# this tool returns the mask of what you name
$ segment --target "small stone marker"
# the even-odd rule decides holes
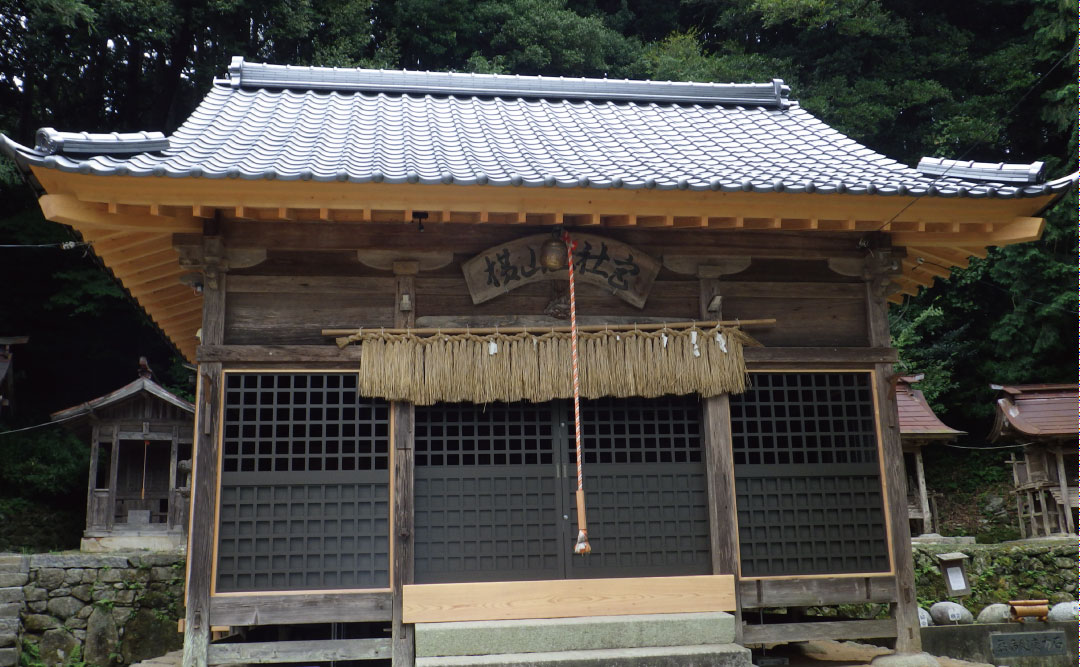
[[[971,613],[961,605],[953,602],[945,601],[936,603],[930,607],[930,613],[936,625],[946,625],[969,624],[973,623],[973,617]]]
[[[977,617],[976,622],[982,624],[989,624],[1006,623],[1011,621],[1011,613],[1009,605],[998,603],[989,605],[982,610]]]
[[[994,658],[1033,657],[1061,655],[1066,654],[1064,631],[1048,631],[1046,632],[997,633],[991,634],[991,651]]]
[[[1071,602],[1062,602],[1054,605],[1048,614],[1047,619],[1050,621],[1075,622],[1078,620],[1078,608],[1080,605],[1078,602],[1073,601]]]
[[[918,612],[920,627],[930,627],[934,625],[933,619],[929,612],[924,609],[920,607],[918,608]],[[1007,609],[1006,612],[1007,615]]]

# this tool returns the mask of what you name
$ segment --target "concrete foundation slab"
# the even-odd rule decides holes
[[[734,644],[711,645],[587,650],[477,656],[426,657],[416,659],[416,667],[484,667],[498,665],[519,667],[752,667],[750,650]]]
[[[734,616],[723,612],[611,616],[497,621],[422,623],[416,625],[415,635],[416,655],[420,657],[559,652],[577,650],[614,649],[728,644],[734,641]]]

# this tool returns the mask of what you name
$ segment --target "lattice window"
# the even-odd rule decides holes
[[[731,416],[734,465],[875,463],[877,459],[877,442],[870,376],[866,373],[753,373],[752,388],[731,400]]]
[[[585,449],[585,463],[702,463],[702,454],[699,431],[700,417],[700,403],[693,397],[666,396],[652,399],[625,399],[607,398],[581,401],[583,441],[589,444]],[[576,450],[572,447],[570,462],[576,463]]]
[[[355,374],[335,373],[312,374],[292,373],[228,373],[226,379],[223,449],[223,472],[306,472],[368,470],[388,470],[388,449],[389,407],[385,401],[357,400]]]
[[[439,404],[431,406],[418,406],[415,424],[415,466],[551,465],[555,459],[552,404],[514,403],[493,403],[487,405],[465,404]]]
[[[742,395],[731,397],[732,440],[742,575],[747,577],[889,571],[889,559],[882,487],[879,468],[873,394],[869,372],[844,373],[752,373],[752,388]]]
[[[357,398],[355,373],[227,373],[225,379],[223,425],[222,485],[220,511],[217,591],[303,590],[385,587],[389,585],[389,406],[384,400]]]

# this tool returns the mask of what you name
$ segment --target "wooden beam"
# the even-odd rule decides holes
[[[141,205],[193,206],[212,217],[213,209],[234,207],[311,209],[314,202],[328,209],[346,210],[371,209],[404,213],[409,210],[475,212],[483,209],[506,212],[577,214],[592,211],[615,214],[727,217],[740,216],[758,219],[781,218],[805,218],[810,210],[819,218],[819,228],[825,221],[862,222],[878,227],[884,220],[1003,224],[1036,213],[1052,201],[1054,195],[1005,199],[985,199],[871,195],[728,192],[634,189],[475,187],[445,185],[210,179],[83,175],[39,167],[30,168],[47,192],[67,192],[81,200]]]
[[[198,347],[198,360],[203,362],[216,361],[231,363],[330,363],[339,362],[352,363],[359,360],[359,348],[354,346],[339,348],[334,344],[316,345],[212,345],[204,344]],[[834,364],[861,364],[867,367],[877,363],[896,363],[898,353],[892,348],[868,347],[744,347],[744,356],[748,364],[791,364],[800,363],[825,365]]]
[[[210,612],[209,622],[216,626],[249,626],[318,623],[384,622],[392,619],[392,596],[389,592],[327,593],[273,595],[218,595],[210,598],[209,604]]]
[[[882,620],[841,621],[825,622],[785,623],[758,625],[747,625],[744,630],[744,644],[771,644],[818,640],[847,640],[865,638],[885,638],[897,636],[896,622],[890,619]]]
[[[988,233],[959,231],[935,232],[891,232],[893,245],[902,246],[921,246],[930,247],[939,246],[952,247],[972,245],[1002,246],[1033,241],[1041,238],[1046,219],[1031,217],[1018,217],[1011,222],[995,225],[993,231]]]
[[[753,580],[740,582],[741,604],[744,609],[750,609],[866,603],[894,603],[897,597],[895,581],[891,576],[879,577],[794,578],[786,579]]]
[[[868,366],[877,363],[895,363],[898,358],[896,349],[886,347],[744,347],[744,357],[747,364],[776,363],[813,363],[825,365],[834,364],[864,364]]]
[[[112,214],[101,210],[93,204],[82,201],[70,195],[46,194],[39,198],[39,204],[46,219],[68,225],[80,229],[84,227],[117,230],[127,230],[145,232],[189,232],[201,229],[201,224],[192,219],[147,216],[126,214]]]
[[[207,663],[212,665],[225,664],[309,663],[342,661],[390,658],[390,640],[383,638],[373,639],[350,639],[216,644],[208,648]]]
[[[698,612],[735,610],[734,576],[730,575],[706,575],[702,576],[525,581],[414,585],[403,587],[403,619],[405,623],[556,618],[584,616]]]

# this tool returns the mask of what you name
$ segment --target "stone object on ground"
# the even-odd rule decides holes
[[[1049,611],[1047,619],[1050,621],[1077,621],[1080,616],[1078,612],[1078,602],[1074,601],[1062,602],[1053,606]]]
[[[950,601],[944,601],[933,604],[929,610],[935,624],[941,626],[946,625],[969,624],[974,622],[973,614],[961,605]]]
[[[884,655],[875,658],[870,662],[871,667],[940,667],[941,664],[937,658],[927,653],[908,653]]]
[[[994,623],[1006,623],[1011,621],[1011,613],[1009,605],[998,603],[989,605],[980,612],[977,617],[976,622],[981,624]]]
[[[920,627],[929,627],[935,625],[932,617],[928,611],[920,607],[918,607],[918,614]]]

